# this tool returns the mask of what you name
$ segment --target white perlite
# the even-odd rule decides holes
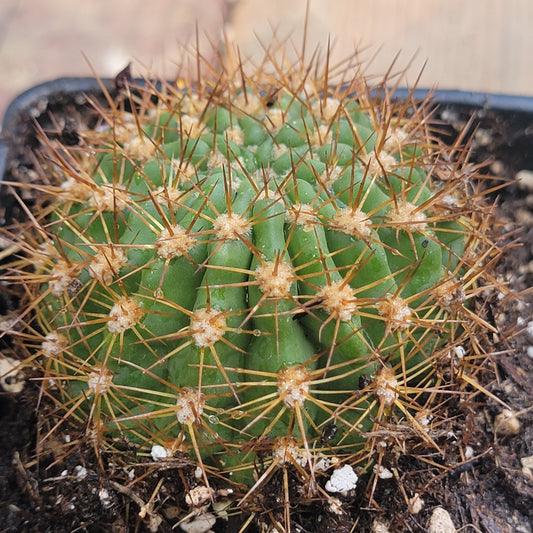
[[[527,456],[529,457],[525,457],[521,458],[522,472],[523,474],[532,480],[533,480],[533,456]]]
[[[414,496],[409,499],[408,504],[408,508],[410,513],[414,514],[418,514],[422,509],[424,505],[424,501],[420,496],[420,494],[414,494]]]
[[[172,455],[171,451],[164,447],[160,445],[153,445],[151,451],[151,456],[154,461],[163,460],[161,459],[166,459],[172,456]]]
[[[393,478],[394,474],[388,469],[383,466],[381,466],[375,465],[373,471],[374,469],[374,473],[378,473],[377,474],[380,479],[389,479]]]
[[[528,358],[533,359],[533,346],[528,346],[526,351]]]
[[[74,469],[75,476],[78,481],[81,481],[87,477],[88,472],[86,468],[81,465],[77,465]]]
[[[98,494],[101,504],[104,509],[106,509],[110,508],[113,504],[113,498],[112,496],[107,489],[103,488],[99,490]]]
[[[329,492],[337,493],[335,492],[344,493],[356,488],[358,477],[350,465],[345,465],[342,467],[335,470],[331,476],[330,480],[326,482],[325,489]]]

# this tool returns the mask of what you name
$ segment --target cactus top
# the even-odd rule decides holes
[[[273,82],[240,76],[193,90],[174,86],[130,88],[129,99],[114,102],[94,130],[82,132],[79,145],[68,147],[48,141],[46,198],[21,242],[32,266],[29,308],[39,321],[27,330],[37,339],[47,382],[71,419],[87,425],[104,443],[120,437],[149,451],[154,444],[185,453],[209,471],[251,486],[255,453],[265,454],[279,467],[289,462],[311,472],[321,457],[351,457],[354,465],[372,449],[370,433],[385,421],[404,419],[413,431],[427,438],[416,414],[436,399],[420,396],[424,387],[433,391],[445,386],[442,370],[468,334],[485,325],[468,309],[485,271],[479,266],[491,255],[492,245],[483,235],[480,201],[471,192],[468,173],[433,138],[421,110],[373,96],[360,80],[323,91],[327,84],[304,73]]]

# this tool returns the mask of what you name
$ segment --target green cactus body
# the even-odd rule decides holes
[[[36,269],[32,307],[39,319],[41,354],[47,377],[61,385],[61,398],[67,412],[108,439],[123,438],[148,451],[154,443],[190,453],[190,458],[228,475],[231,466],[243,461],[239,480],[251,486],[255,451],[268,449],[276,461],[276,444],[291,439],[311,464],[315,453],[353,457],[368,447],[367,431],[397,415],[415,417],[419,384],[437,388],[439,361],[463,340],[462,334],[475,328],[466,304],[480,274],[471,270],[480,245],[475,237],[475,209],[466,210],[462,181],[438,166],[438,151],[416,113],[409,119],[404,108],[373,100],[368,93],[339,88],[323,95],[324,80],[268,83],[260,77],[248,79],[244,90],[231,82],[195,93],[187,90],[158,94],[158,104],[146,97],[134,114],[115,109],[105,117],[106,128],[86,134],[80,147],[58,149],[62,156],[53,173],[48,203],[39,219],[43,228],[24,244]],[[322,432],[333,424],[338,429],[335,439],[323,441]]]

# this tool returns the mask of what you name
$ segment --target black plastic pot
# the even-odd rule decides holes
[[[0,175],[5,179],[12,179],[18,166],[27,164],[27,149],[38,145],[36,124],[44,130],[57,129],[57,124],[63,124],[65,128],[62,133],[68,135],[69,124],[80,114],[87,119],[93,109],[91,101],[99,101],[105,104],[104,88],[113,98],[118,94],[117,79],[73,78],[60,78],[33,87],[14,99],[5,112],[0,137]],[[529,97],[448,90],[437,90],[432,93],[432,100],[437,108],[436,115],[443,123],[442,135],[453,140],[463,125],[472,117],[471,129],[483,130],[490,127],[493,135],[491,143],[477,143],[475,149],[480,151],[479,156],[489,155],[489,159],[499,159],[502,151],[512,150],[514,154],[512,171],[523,169],[533,169],[533,97]],[[396,89],[395,98],[402,100],[414,95],[414,100],[424,100],[430,91],[418,88],[414,93],[406,89]]]
[[[27,90],[14,99],[8,107],[4,115],[0,137],[0,176],[5,180],[17,180],[18,170],[22,167],[31,167],[33,163],[29,159],[29,149],[39,146],[38,135],[39,128],[46,132],[56,131],[59,125],[63,128],[61,134],[68,135],[78,120],[82,120],[90,125],[91,115],[95,116],[93,101],[106,105],[104,90],[114,98],[118,91],[115,80],[109,79],[98,80],[93,78],[66,77],[43,83]],[[5,206],[7,198],[4,190],[0,186],[0,206]]]
[[[441,121],[440,134],[445,141],[452,142],[461,133],[466,133],[466,138],[473,134],[472,159],[478,162],[500,161],[504,166],[503,175],[511,179],[520,170],[526,169],[533,170],[533,97],[450,90],[437,90],[430,93],[436,108],[435,113],[436,118]],[[417,101],[424,100],[430,92],[427,89],[417,89],[413,92],[400,88],[394,92],[395,99],[404,100],[411,95]],[[464,132],[464,126],[469,123],[468,130]]]
[[[104,89],[114,98],[118,92],[115,80],[109,79],[98,80],[94,78],[65,77],[43,83],[27,90],[14,99],[8,107],[4,115],[0,137],[0,179],[7,181],[19,181],[19,177],[27,174],[27,170],[34,166],[30,150],[39,146],[39,130],[50,132],[50,136],[65,137],[61,139],[68,142],[68,135],[74,135],[76,123],[81,122],[91,125],[92,116],[96,118],[94,102],[107,106]],[[0,225],[16,217],[16,207],[12,197],[4,186],[0,183]],[[57,133],[58,126],[63,129]]]

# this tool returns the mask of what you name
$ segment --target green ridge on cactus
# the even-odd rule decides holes
[[[440,386],[439,365],[476,325],[466,303],[475,290],[475,258],[479,256],[475,209],[467,210],[464,182],[440,161],[440,151],[416,113],[408,115],[407,107],[373,99],[368,92],[341,87],[323,95],[323,79],[268,85],[251,77],[243,90],[229,82],[199,92],[171,90],[133,104],[135,113],[112,109],[98,131],[86,132],[80,147],[59,148],[48,204],[39,219],[43,227],[25,244],[37,273],[34,308],[42,331],[39,340],[47,377],[61,387],[61,400],[66,413],[108,439],[122,438],[147,450],[156,443],[189,454],[191,459],[250,487],[254,482],[254,454],[266,451],[281,464],[278,445],[293,463],[312,465],[322,456],[363,457],[369,448],[367,435],[384,421],[402,418],[423,434],[423,423],[413,422],[428,400],[417,388]],[[334,425],[336,436],[324,439],[324,432]],[[242,463],[238,475],[231,470]]]

